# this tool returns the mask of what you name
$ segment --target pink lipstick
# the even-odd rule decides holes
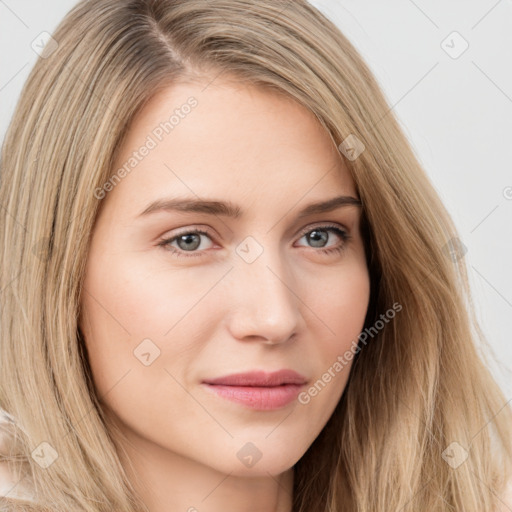
[[[301,389],[306,384],[307,379],[293,370],[282,370],[270,373],[262,371],[253,371],[245,373],[239,373],[213,379],[207,379],[202,382],[208,390],[226,399],[257,410],[273,410],[281,408],[289,404],[296,399]]]

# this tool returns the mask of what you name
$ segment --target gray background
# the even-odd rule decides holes
[[[491,344],[496,360],[492,370],[509,398],[512,399],[512,346],[510,333],[512,325],[512,169],[512,0],[449,1],[378,0],[362,1],[310,0],[335,22],[361,53],[373,71],[421,162],[457,225],[461,240],[467,248],[466,258],[479,321]],[[22,87],[37,57],[31,45],[43,31],[51,33],[64,15],[76,2],[72,0],[47,0],[43,2],[23,0],[0,0],[0,142],[3,138]],[[470,46],[457,57],[465,44]]]

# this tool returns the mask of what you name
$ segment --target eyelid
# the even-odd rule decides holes
[[[326,253],[341,253],[346,249],[346,245],[352,237],[349,230],[344,226],[336,222],[325,221],[307,225],[295,236],[299,239],[316,229],[334,232],[341,240],[341,244],[336,244],[332,247],[318,248],[313,248],[313,252]],[[170,246],[181,236],[187,234],[202,234],[208,237],[215,244],[215,236],[212,236],[209,228],[205,228],[186,226],[177,233],[167,237],[164,236],[157,245],[163,249],[168,251],[176,257],[180,258],[197,257],[202,257],[206,250],[196,251],[186,251]]]
[[[167,236],[165,235],[159,238],[159,241],[166,241],[170,239],[174,239],[184,234],[194,232],[203,234],[209,237],[215,242],[215,236],[211,232],[210,228],[202,225],[190,225],[182,228],[177,228],[178,231],[172,235]],[[308,233],[316,228],[328,228],[330,227],[339,229],[343,231],[348,235],[350,234],[350,230],[345,226],[337,222],[325,221],[317,221],[304,227],[294,236],[301,237]]]
[[[318,222],[308,225],[299,231],[298,236],[302,237],[303,236],[316,228],[335,228],[345,232],[348,235],[350,231],[346,226],[337,222],[324,221],[322,222]]]

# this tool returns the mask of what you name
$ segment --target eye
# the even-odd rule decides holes
[[[332,253],[340,253],[345,249],[346,243],[351,237],[346,231],[335,225],[323,225],[301,231],[301,238],[306,238],[308,242],[314,244],[310,247],[320,249],[317,251],[325,254]],[[197,250],[201,245],[201,235],[208,237],[211,241],[211,236],[207,231],[198,229],[190,229],[177,234],[172,237],[161,240],[158,245],[169,251],[177,257],[195,257],[202,256],[203,252]],[[332,246],[326,246],[324,245],[329,238],[329,233],[335,233],[341,240],[341,242]]]
[[[301,233],[301,238],[305,237],[308,242],[313,243],[313,248],[320,248],[319,252],[326,254],[333,253],[340,253],[345,249],[347,241],[352,237],[346,231],[335,225],[323,225],[312,228],[314,229],[309,228]],[[336,244],[333,246],[325,248],[324,245],[329,238],[328,233],[334,233],[341,239],[341,243]]]
[[[196,229],[182,232],[182,233],[163,240],[159,242],[158,246],[161,246],[169,251],[179,257],[188,257],[201,256],[201,253],[195,250],[201,245],[201,235],[211,238],[210,237],[209,233],[203,230]],[[175,241],[178,245],[178,248],[171,246]],[[191,253],[189,254],[183,254],[183,252]]]

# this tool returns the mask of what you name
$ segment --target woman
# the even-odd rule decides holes
[[[0,405],[6,412],[3,453],[14,489],[0,501],[5,510],[100,511],[241,510],[312,511],[495,511],[507,506],[506,485],[512,474],[511,417],[506,400],[475,349],[481,335],[470,303],[466,269],[453,223],[410,148],[369,69],[339,30],[307,2],[224,0],[93,0],[79,3],[62,22],[26,84],[3,147],[0,182],[2,261]]]

